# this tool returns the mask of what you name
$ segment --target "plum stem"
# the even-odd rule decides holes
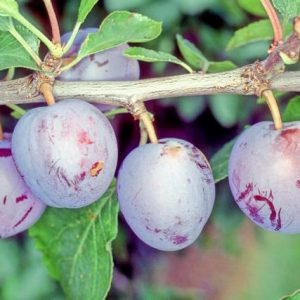
[[[274,33],[274,36],[273,41],[268,52],[270,53],[274,51],[277,47],[280,43],[281,44],[283,40],[283,36],[282,29],[279,19],[275,10],[270,0],[261,0],[261,2],[263,6],[267,13],[272,25]]]
[[[145,127],[144,128],[147,132],[150,141],[155,144],[159,142],[158,141],[156,133],[153,124],[154,119],[152,114],[149,113],[146,108],[144,103],[139,101],[130,106],[129,105],[129,110],[135,119],[139,119],[142,124],[141,128]],[[142,143],[145,136],[142,130],[141,133],[143,136],[142,135],[140,143],[141,141]]]
[[[43,0],[45,6],[48,14],[51,26],[52,32],[52,42],[55,44],[60,44],[61,42],[60,35],[60,31],[58,22],[56,14],[54,10],[53,5],[51,0]]]
[[[145,127],[143,122],[140,121],[140,137],[139,146],[141,146],[147,143],[148,137],[148,133]]]
[[[148,134],[149,138],[151,142],[151,143],[156,144],[158,143],[158,141],[155,130],[153,124],[153,122],[148,112],[149,111],[144,111],[146,112],[142,112],[139,116],[140,121],[142,122]]]
[[[40,93],[43,95],[46,101],[49,106],[55,104],[55,99],[53,93],[53,89],[50,83],[45,82],[41,84],[39,88]]]
[[[268,89],[262,92],[262,96],[265,98],[269,108],[270,109],[274,124],[275,129],[278,130],[282,129],[282,121],[280,113],[277,102],[272,91]]]

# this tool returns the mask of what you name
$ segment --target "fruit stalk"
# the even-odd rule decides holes
[[[265,99],[271,112],[271,113],[273,120],[275,129],[278,130],[282,129],[282,121],[280,113],[277,102],[272,91],[270,90],[266,90],[262,92],[262,95]]]
[[[49,106],[55,104],[55,99],[53,93],[53,89],[51,85],[48,83],[46,82],[41,84],[39,90],[43,96]]]

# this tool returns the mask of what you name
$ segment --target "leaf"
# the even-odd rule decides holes
[[[286,296],[280,299],[283,300],[300,300],[300,289],[297,290],[292,294],[288,296]]]
[[[77,22],[82,23],[83,23],[87,16],[95,5],[99,0],[81,0],[80,5],[78,12]]]
[[[5,16],[13,16],[19,13],[19,9],[17,1],[13,0],[1,0],[0,3],[0,15]]]
[[[13,67],[20,67],[34,70],[38,70],[38,67],[35,62],[32,58],[18,41],[7,31],[0,31],[0,70],[1,70]],[[15,28],[36,53],[38,52],[39,48],[40,42],[37,37],[24,27],[20,25],[15,25]]]
[[[30,234],[36,241],[36,246],[44,254],[44,260],[50,274],[60,282],[66,295],[67,299],[77,300],[86,299],[105,299],[111,284],[113,267],[111,243],[117,235],[118,205],[115,194],[115,180],[103,197],[90,206],[79,209],[61,209],[49,208],[35,226],[30,229]]]
[[[234,35],[230,40],[228,44],[226,49],[229,50],[246,45],[246,44],[258,41],[267,40],[271,40],[273,37],[273,30],[271,24],[269,20],[262,20],[252,23],[247,26],[236,31]]]
[[[236,124],[240,119],[241,111],[245,105],[244,103],[244,99],[237,95],[225,94],[221,95],[212,95],[210,98],[209,105],[214,116],[223,127],[230,127]]]
[[[237,66],[232,62],[228,60],[224,60],[226,61],[214,62],[209,62],[208,70],[206,70],[210,73],[215,73],[229,71],[237,68]]]
[[[285,110],[283,115],[283,119],[285,122],[300,121],[300,96],[296,96],[289,101],[287,106]]]
[[[263,17],[267,16],[267,14],[260,0],[238,0],[239,5],[246,11],[251,14]]]
[[[109,49],[128,42],[140,43],[152,40],[159,36],[161,32],[161,23],[139,14],[125,11],[115,11],[105,18],[100,27],[98,32],[88,34],[79,51],[78,56],[81,58],[97,52]]]
[[[140,47],[130,47],[124,51],[124,55],[128,57],[147,62],[167,62],[177,64],[181,66],[190,72],[194,72],[193,71],[190,67],[180,60],[174,56],[168,53],[159,51],[156,51]]]
[[[107,11],[108,10],[110,12],[118,10],[136,10],[136,9],[141,7],[144,4],[151,2],[151,0],[121,0],[123,1],[117,0],[104,0],[104,5]]]
[[[299,6],[299,1],[297,4],[297,1],[293,0],[272,0],[274,6],[279,12],[282,15],[283,19],[288,20],[297,16],[299,9],[298,4]]]
[[[177,34],[176,37],[177,43],[181,54],[186,61],[193,67],[197,70],[201,70],[206,71],[208,67],[208,61],[206,58],[198,48],[192,43],[186,39],[184,39],[181,35]]]
[[[234,139],[229,142],[223,145],[223,147],[216,153],[215,154],[210,161],[210,163],[213,173],[215,183],[217,183],[222,180],[226,178],[228,175],[228,160],[233,146],[236,140],[237,139]]]
[[[0,17],[0,31],[9,31],[9,30],[11,27],[11,22],[9,17],[1,16]]]
[[[177,98],[174,102],[178,115],[180,116],[183,121],[187,123],[195,121],[200,114],[205,110],[206,106],[206,102],[204,98],[205,97],[197,96],[191,96],[187,97],[183,97]]]

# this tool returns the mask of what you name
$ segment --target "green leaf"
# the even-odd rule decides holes
[[[105,299],[111,284],[113,267],[111,243],[115,238],[117,234],[118,204],[115,193],[115,180],[103,197],[90,206],[79,209],[61,209],[49,208],[35,226],[30,229],[30,234],[36,241],[36,246],[44,254],[44,260],[50,274],[59,281],[63,288],[67,299],[77,300],[88,299]]]
[[[282,16],[284,20],[288,20],[297,16],[299,9],[299,2],[298,2],[294,0],[272,0],[274,6],[279,12]]]
[[[107,16],[101,24],[98,32],[88,34],[80,49],[78,56],[81,58],[97,52],[109,49],[128,42],[140,43],[152,40],[159,36],[161,32],[161,23],[139,14],[125,11],[116,11]]]
[[[183,97],[177,98],[174,102],[178,115],[186,122],[191,122],[195,121],[200,114],[205,110],[206,106],[206,102],[204,98],[205,97],[197,96],[190,96],[188,97]]]
[[[208,67],[208,61],[206,58],[198,48],[192,43],[186,39],[184,39],[181,35],[177,34],[176,37],[178,46],[181,54],[186,61],[193,67],[197,70],[201,70],[206,71]]]
[[[19,10],[17,1],[13,0],[1,0],[0,3],[0,15],[5,16],[13,16],[19,13],[18,8]]]
[[[140,7],[144,4],[151,2],[151,0],[121,0],[123,1],[117,0],[104,0],[104,5],[107,11],[108,10],[110,12],[118,10],[135,10]]]
[[[94,6],[99,0],[81,0],[79,9],[78,11],[78,15],[77,22],[82,23],[83,23],[85,19],[90,12]]]
[[[229,71],[237,68],[237,66],[232,62],[228,60],[224,60],[226,61],[214,62],[209,62],[208,70],[206,70],[210,73],[215,73]]]
[[[271,24],[269,20],[262,20],[252,23],[247,26],[236,31],[234,35],[230,40],[227,46],[227,50],[230,50],[253,42],[265,40],[271,40],[273,37],[273,30]]]
[[[223,147],[216,153],[214,155],[210,161],[210,164],[212,169],[215,182],[216,183],[224,179],[228,176],[228,161],[231,151],[236,140],[237,139],[233,139],[233,140],[223,145]]]
[[[280,299],[283,300],[300,300],[300,289],[297,290],[292,294],[288,296],[286,296]]]
[[[1,70],[13,67],[20,67],[35,70],[39,70],[35,62],[32,58],[18,41],[7,31],[0,31],[0,70]],[[24,27],[20,25],[15,25],[15,28],[20,34],[36,53],[38,53],[40,42],[37,37]]]
[[[11,22],[9,17],[1,16],[0,17],[0,31],[9,31],[11,27]]]
[[[267,16],[266,12],[260,0],[238,0],[239,5],[246,11],[249,13],[259,16],[263,17]]]
[[[210,96],[209,105],[214,116],[223,127],[230,127],[236,124],[240,119],[241,111],[245,105],[244,100],[241,96],[228,94],[218,95],[214,95]]]
[[[159,51],[156,51],[140,47],[130,47],[124,51],[124,55],[128,57],[147,62],[167,62],[177,64],[181,66],[187,70],[188,72],[192,73],[193,71],[190,67],[180,60],[174,56],[168,53]]]
[[[296,96],[290,100],[285,110],[283,115],[283,119],[285,122],[300,121],[300,96]]]

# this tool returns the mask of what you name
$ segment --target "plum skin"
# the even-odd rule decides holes
[[[126,43],[119,46],[91,55],[81,60],[80,62],[70,69],[61,74],[58,79],[69,81],[74,80],[91,81],[100,80],[104,81],[113,80],[115,81],[120,80],[138,80],[140,76],[139,64],[137,60],[123,56],[123,51],[129,47]],[[71,48],[65,56],[66,58],[76,56],[82,43],[85,39],[88,33],[98,32],[98,28],[87,28],[79,30],[79,31]],[[61,37],[62,43],[66,43],[72,33],[66,33]]]
[[[215,196],[215,186],[210,166],[201,151],[188,142],[178,139],[163,139],[157,144],[147,144],[134,149],[124,160],[118,173],[117,186],[117,193],[122,213],[130,227],[141,240],[150,246],[159,250],[172,251],[183,249],[193,243],[201,232],[211,213]]]
[[[113,178],[116,166],[118,152],[115,134],[108,120],[96,107],[82,100],[64,100],[52,106],[36,108],[30,111],[20,119],[15,128],[12,138],[12,153],[19,171],[34,194],[42,201],[50,206],[56,207],[75,208],[86,206],[99,199],[107,189]]]
[[[47,207],[34,196],[18,172],[11,153],[11,134],[7,133],[4,133],[3,138],[0,142],[0,202],[0,237],[5,238],[10,237],[26,230],[34,224],[41,216],[46,208]]]
[[[236,142],[233,148],[229,159],[228,178],[231,191],[236,202],[243,212],[256,224],[265,229],[272,231],[292,234],[300,232],[300,171],[299,167],[300,163],[300,149],[298,146],[300,143],[300,122],[285,123],[282,130],[275,130],[272,122],[261,122],[252,126],[242,133]]]

